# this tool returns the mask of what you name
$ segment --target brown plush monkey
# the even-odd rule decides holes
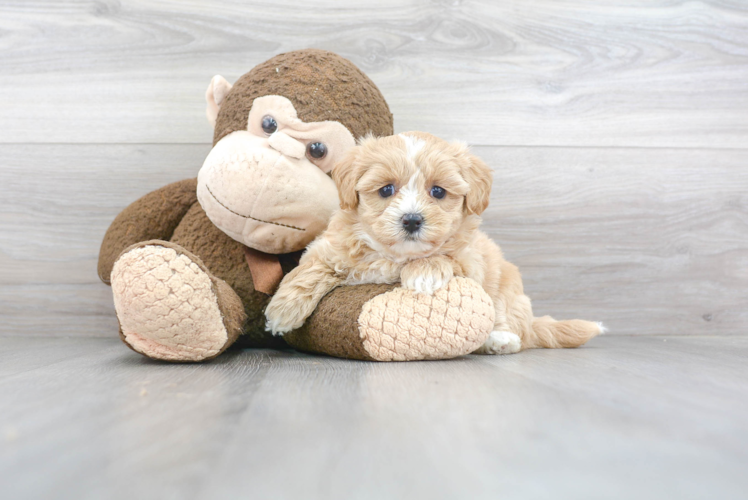
[[[379,136],[392,134],[392,114],[377,87],[352,63],[332,53],[319,50],[304,50],[278,55],[244,74],[233,86],[220,76],[214,77],[206,93],[208,118],[214,126],[214,146],[196,178],[170,184],[141,198],[121,212],[109,228],[102,244],[98,267],[101,280],[112,285],[121,338],[132,349],[151,358],[172,361],[200,361],[213,358],[240,339],[243,346],[284,346],[283,340],[266,333],[263,311],[282,276],[296,266],[301,250],[324,229],[332,212],[339,207],[336,189],[328,173],[358,138],[370,133]],[[470,353],[484,342],[494,322],[491,300],[476,283],[457,278],[433,297],[417,295],[392,285],[365,285],[338,288],[326,297],[304,327],[283,337],[292,347],[343,357],[374,360],[439,359]]]

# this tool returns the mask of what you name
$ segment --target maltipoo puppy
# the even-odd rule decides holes
[[[480,214],[488,207],[492,182],[492,170],[482,161],[470,153],[465,145],[450,143],[423,132],[410,132],[383,138],[366,138],[333,169],[332,175],[338,189],[341,209],[333,215],[326,231],[310,244],[297,267],[285,277],[266,309],[267,328],[279,336],[303,325],[324,295],[337,286],[370,283],[396,283],[420,293],[432,294],[455,276],[471,278],[480,284],[491,297],[496,309],[494,332],[477,352],[488,354],[511,353],[530,348],[577,347],[602,332],[602,324],[580,320],[557,321],[548,316],[535,318],[517,267],[505,260],[499,247],[479,230]]]

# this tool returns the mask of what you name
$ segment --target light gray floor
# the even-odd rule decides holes
[[[608,337],[576,350],[537,350],[504,357],[473,356],[444,362],[375,364],[309,356],[291,351],[244,350],[231,353],[209,364],[171,365],[146,360],[113,339],[0,338],[0,427],[3,433],[0,475],[4,498],[369,498],[721,498],[748,498],[748,337]]]

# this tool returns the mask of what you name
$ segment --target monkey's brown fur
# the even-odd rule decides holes
[[[246,121],[254,98],[269,95],[278,95],[286,97],[293,103],[301,120],[305,122],[336,121],[342,123],[356,139],[370,133],[376,136],[384,136],[393,134],[393,117],[386,102],[375,84],[353,64],[331,52],[310,49],[282,54],[258,65],[236,82],[221,107],[214,131],[214,145],[229,133],[246,128]]]

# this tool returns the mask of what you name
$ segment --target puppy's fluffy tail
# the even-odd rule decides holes
[[[523,339],[523,347],[528,348],[566,348],[577,347],[582,345],[592,338],[606,331],[605,327],[601,323],[597,323],[583,320],[568,320],[558,321],[549,316],[535,317],[532,322],[532,332],[529,338]]]

